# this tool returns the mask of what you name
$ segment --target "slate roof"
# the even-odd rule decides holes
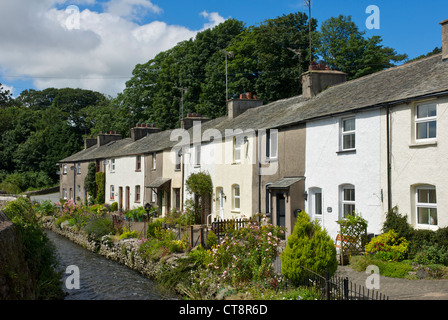
[[[208,129],[218,129],[224,138],[226,129],[239,129],[246,130],[251,128],[255,130],[274,128],[297,124],[321,117],[368,108],[390,103],[397,103],[403,100],[441,93],[448,93],[448,61],[442,61],[442,55],[438,54],[433,56],[382,71],[331,87],[311,99],[307,99],[302,96],[298,96],[273,102],[266,105],[251,109],[232,119],[225,116],[211,120],[202,124],[201,128],[203,132]],[[113,142],[100,147],[95,146],[77,153],[59,162],[89,161],[100,158],[106,158],[148,153],[174,147],[179,141],[171,141],[170,137],[173,130],[166,130],[146,137],[134,142],[129,138]],[[190,137],[194,137],[192,127],[189,131]]]

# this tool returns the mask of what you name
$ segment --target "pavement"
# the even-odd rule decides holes
[[[412,280],[397,278],[391,278],[379,275],[379,289],[378,291],[388,296],[390,300],[448,300],[448,280],[428,280],[426,279]],[[366,281],[370,274],[353,270],[350,266],[338,266],[338,268],[335,275],[343,278],[347,277],[353,284],[366,286]]]

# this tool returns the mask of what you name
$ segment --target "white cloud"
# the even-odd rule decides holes
[[[116,16],[138,20],[148,11],[158,14],[162,13],[163,11],[162,9],[148,0],[111,0],[104,4],[106,12]]]
[[[218,14],[220,13],[214,12],[209,13],[205,10],[199,14],[210,21],[209,23],[205,24],[203,29],[213,28],[215,26],[227,20]]]
[[[53,7],[57,4],[66,3],[61,0],[3,0],[0,4],[0,37],[2,41],[0,53],[0,69],[4,75],[32,77],[37,90],[49,87],[70,87],[96,90],[113,96],[125,89],[125,82],[131,78],[135,64],[146,62],[160,52],[169,49],[179,42],[192,38],[200,31],[226,21],[217,12],[208,13],[204,10],[201,14],[207,21],[201,30],[190,30],[184,26],[170,25],[161,21],[154,21],[141,26],[128,16],[133,14],[133,9],[140,6],[157,14],[163,10],[146,0],[112,0],[108,2],[109,6],[103,13],[95,12],[88,9],[82,10],[77,18],[79,23],[76,28],[67,28],[67,20],[72,13]],[[95,0],[78,0],[77,3],[92,4]],[[120,14],[117,10],[120,5],[124,6]]]

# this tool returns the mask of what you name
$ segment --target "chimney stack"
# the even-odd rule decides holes
[[[151,134],[152,133],[156,133],[161,131],[161,129],[154,126],[154,124],[144,123],[137,123],[135,127],[131,129],[131,138],[134,142],[135,141],[139,140]]]
[[[346,74],[343,72],[332,70],[327,66],[324,65],[324,64],[313,62],[311,66],[309,67],[309,71],[302,74],[301,82],[302,84],[302,93],[303,97],[308,98],[312,98],[327,88],[341,83],[346,82]]]
[[[230,119],[232,119],[238,116],[247,110],[251,108],[255,108],[263,105],[263,101],[256,98],[258,97],[254,95],[250,92],[248,92],[244,94],[240,94],[240,98],[238,99],[234,99],[227,101],[228,117]]]
[[[442,59],[444,60],[448,59],[448,19],[441,22],[440,23],[442,26]]]
[[[202,123],[206,122],[210,120],[210,118],[209,118],[197,113],[187,113],[187,117],[182,119],[181,122],[181,128],[185,130],[186,130],[190,129],[195,121],[199,121]]]
[[[122,136],[116,132],[114,131],[110,131],[110,133],[106,132],[101,132],[97,137],[97,143],[98,147],[102,146],[112,141],[121,140],[122,138]]]
[[[84,143],[84,149],[87,149],[97,144],[97,139],[92,136],[94,135],[90,135],[90,137],[85,138]]]

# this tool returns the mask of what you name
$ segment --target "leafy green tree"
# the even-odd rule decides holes
[[[10,105],[11,101],[13,101],[12,94],[10,91],[10,90],[5,89],[1,83],[0,84],[0,108],[5,108]]]
[[[84,186],[88,193],[90,201],[91,201],[92,205],[97,196],[96,174],[96,165],[93,161],[92,163],[90,163],[89,162],[87,175],[84,182]]]
[[[381,44],[382,40],[380,36],[374,36],[370,38],[365,38],[365,32],[360,31],[357,25],[352,21],[351,16],[345,16],[341,15],[336,18],[332,17],[321,24],[320,37],[319,54],[328,66],[346,73],[348,79],[353,79],[377,72],[393,66],[397,63],[403,61],[407,58],[407,54],[397,54],[395,50],[389,47],[385,47]]]
[[[303,71],[307,69],[309,62],[309,29],[308,16],[304,13],[298,12],[267,20],[258,26],[250,27],[236,37],[232,43],[226,50],[234,53],[234,58],[229,61],[229,72],[232,76],[231,86],[232,94],[237,94],[249,91],[253,92],[267,103],[284,98],[299,95],[301,91],[300,76]],[[313,35],[315,33],[317,22],[312,18],[311,25]]]

